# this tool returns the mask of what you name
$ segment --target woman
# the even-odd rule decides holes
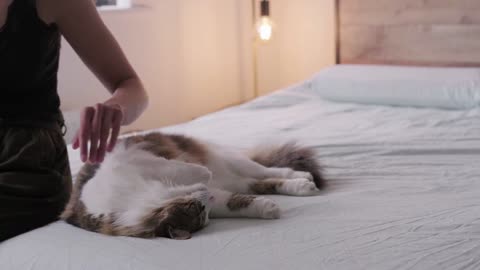
[[[4,240],[55,221],[63,208],[70,194],[71,182],[66,147],[62,137],[63,120],[59,108],[60,102],[57,93],[57,75],[61,34],[68,41],[84,62],[112,94],[111,98],[106,101],[84,109],[81,116],[81,126],[72,145],[75,149],[79,148],[82,162],[101,163],[107,151],[111,151],[115,144],[121,125],[128,125],[140,116],[147,104],[147,97],[140,80],[128,62],[117,43],[100,19],[92,0],[0,0],[0,241]]]

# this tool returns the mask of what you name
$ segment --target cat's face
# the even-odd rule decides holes
[[[211,207],[210,202],[212,199],[211,195],[207,192],[200,192],[172,200],[168,204],[164,206],[161,213],[164,218],[162,218],[159,226],[156,232],[157,236],[180,240],[185,240],[191,238],[192,233],[197,232],[208,224],[208,215]]]

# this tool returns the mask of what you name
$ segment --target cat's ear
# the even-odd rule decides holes
[[[168,228],[168,232],[169,236],[171,239],[180,240],[186,240],[191,238],[192,236],[190,232],[184,230],[176,229],[172,228],[174,227],[169,226]]]

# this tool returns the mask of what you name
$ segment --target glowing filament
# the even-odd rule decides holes
[[[257,32],[259,36],[259,38],[263,41],[267,41],[271,39],[273,32],[273,24],[270,18],[266,16],[262,16],[259,20],[257,24]]]

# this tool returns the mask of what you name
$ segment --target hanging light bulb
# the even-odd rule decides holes
[[[273,23],[270,17],[270,7],[269,0],[262,0],[261,3],[261,12],[259,20],[257,22],[256,27],[257,33],[259,37],[262,41],[268,41],[271,39],[273,32]]]
[[[258,23],[257,30],[258,34],[260,39],[264,41],[268,41],[271,39],[273,32],[273,24],[270,18],[268,17],[261,17]]]

